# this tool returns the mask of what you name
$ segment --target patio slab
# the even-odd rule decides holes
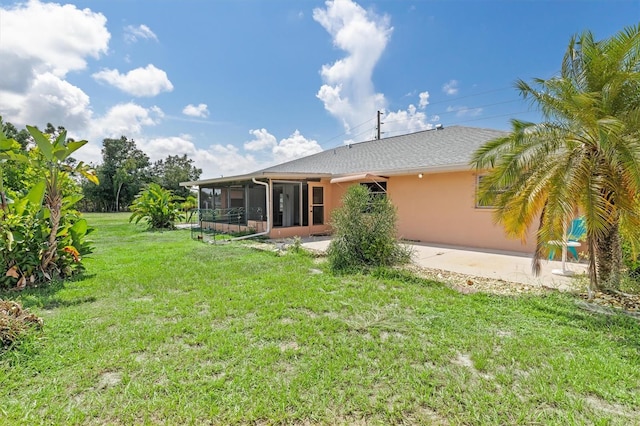
[[[541,261],[541,272],[539,276],[533,276],[531,269],[531,255],[526,255],[519,253],[481,251],[469,248],[442,246],[423,243],[413,243],[413,260],[418,266],[431,269],[436,269],[469,275],[523,284],[536,287],[544,286],[564,291],[576,288],[575,278],[587,273],[587,265],[582,263],[568,262],[567,268],[575,273],[575,277],[569,277],[552,274],[552,270],[561,268],[561,261]],[[303,240],[303,247],[314,251],[325,252],[329,245],[330,237],[312,237]]]

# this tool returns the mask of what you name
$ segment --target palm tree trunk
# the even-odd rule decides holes
[[[596,259],[598,278],[597,286],[599,290],[608,289],[618,289],[620,284],[622,264],[622,252],[621,241],[619,231],[619,224],[617,223],[606,232],[604,237],[598,239],[596,245]]]

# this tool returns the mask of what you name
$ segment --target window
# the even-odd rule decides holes
[[[312,225],[320,225],[324,224],[324,187],[315,187],[315,185],[312,189]]]
[[[360,184],[368,188],[373,198],[378,197],[386,197],[387,187],[387,182],[364,182]]]
[[[476,181],[476,208],[483,208],[490,209],[495,208],[495,203],[494,201],[497,196],[506,191],[503,189],[499,190],[495,190],[490,199],[483,202],[479,198],[479,190],[482,184],[483,179],[487,175],[478,175]]]

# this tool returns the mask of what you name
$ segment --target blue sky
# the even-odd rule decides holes
[[[437,124],[508,129],[510,118],[539,120],[513,88],[515,79],[547,78],[557,73],[570,36],[587,29],[602,39],[640,21],[640,1],[433,1],[399,0],[395,1],[227,0],[93,0],[55,3],[38,1],[20,2],[0,0],[0,115],[17,125],[64,125],[74,137],[91,141],[78,158],[99,163],[102,138],[128,136],[155,161],[170,154],[187,154],[204,170],[202,178],[239,174],[343,144],[375,137],[376,110],[383,110],[383,137],[431,128]]]

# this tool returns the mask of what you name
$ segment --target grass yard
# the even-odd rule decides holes
[[[354,424],[489,424],[574,424],[619,425],[640,424],[640,322],[629,317],[597,314],[581,310],[569,295],[504,297],[481,294],[462,295],[438,283],[418,279],[399,272],[382,272],[369,276],[332,276],[318,260],[299,254],[278,255],[249,248],[245,243],[210,245],[191,240],[189,231],[153,233],[127,223],[128,215],[93,214],[86,217],[98,230],[93,235],[96,251],[86,262],[87,272],[83,278],[46,288],[0,295],[17,300],[46,321],[43,331],[24,341],[17,350],[0,353],[0,424]]]

